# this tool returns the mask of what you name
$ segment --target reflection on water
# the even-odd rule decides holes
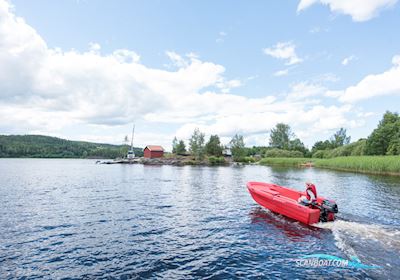
[[[321,231],[314,227],[300,223],[295,220],[273,213],[261,207],[255,207],[251,210],[250,215],[252,223],[258,223],[263,224],[266,226],[272,226],[274,227],[286,235],[288,239],[294,242],[302,242],[306,241],[307,237],[312,236],[316,238],[321,238]]]
[[[197,279],[202,277],[215,278],[237,278],[332,279],[336,278],[363,279],[367,277],[380,279],[395,278],[399,274],[400,178],[373,176],[313,169],[270,168],[259,166],[229,167],[186,167],[126,165],[96,165],[92,160],[0,159],[0,279],[15,278],[96,278],[100,277]],[[336,200],[340,208],[339,218],[335,223],[313,226],[307,226],[260,208],[249,195],[245,185],[247,181],[266,181],[303,190],[305,181],[315,182],[320,195]],[[312,268],[298,267],[293,260],[308,254],[329,254],[344,258],[356,256],[364,263],[382,266],[380,270],[372,271],[347,268]]]

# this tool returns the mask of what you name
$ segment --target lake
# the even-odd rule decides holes
[[[29,278],[74,278],[78,279],[107,278],[135,279],[142,278],[195,279],[206,277],[212,279],[242,278],[325,279],[345,278],[360,279],[398,279],[400,272],[400,177],[374,176],[317,169],[293,169],[258,166],[220,167],[117,165],[99,165],[93,160],[61,159],[0,159],[0,279]],[[305,182],[310,181],[316,184],[319,195],[336,200],[339,207],[338,219],[334,223],[321,224],[316,227],[306,226],[261,208],[253,201],[246,188],[246,181],[266,181],[303,190]],[[349,267],[306,267],[298,265],[295,260],[310,254],[327,254],[347,259],[357,257],[363,264],[380,266],[374,269],[360,269]]]

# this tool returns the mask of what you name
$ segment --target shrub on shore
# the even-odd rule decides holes
[[[255,163],[257,161],[254,157],[248,156],[242,156],[244,157],[235,158],[234,160],[235,162],[248,163]]]
[[[261,160],[260,159],[259,164],[264,165],[272,165],[291,166],[297,166],[311,162],[310,161],[310,159],[306,158],[265,158]]]
[[[222,165],[226,164],[226,162],[224,158],[225,157],[221,157],[212,156],[208,157],[208,161],[210,165],[214,166],[215,165]]]
[[[304,157],[303,153],[299,151],[278,149],[274,148],[276,149],[271,149],[265,153],[265,157],[270,158],[302,158]]]
[[[331,158],[347,156],[360,156],[365,155],[366,144],[366,140],[364,139],[360,139],[359,141],[346,145],[338,147],[334,149],[328,150],[317,150],[317,151],[313,153],[312,157],[315,158]]]

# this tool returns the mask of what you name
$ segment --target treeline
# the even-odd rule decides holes
[[[227,146],[222,144],[218,135],[211,135],[208,141],[206,143],[205,133],[201,132],[197,127],[189,140],[188,148],[187,149],[184,140],[179,140],[175,137],[172,143],[172,153],[179,155],[189,155],[193,156],[196,161],[202,161],[207,157],[208,161],[212,164],[221,164],[226,163],[222,155],[232,155],[235,161],[245,161],[245,157],[247,156],[247,151],[244,142],[243,136],[239,135],[235,135]]]
[[[202,160],[205,156],[212,157],[222,157],[223,151],[230,150],[234,160],[237,161],[247,162],[256,161],[263,157],[270,158],[331,158],[343,156],[384,155],[400,155],[400,117],[397,113],[393,113],[388,111],[384,115],[377,128],[365,139],[360,139],[352,144],[345,128],[341,128],[328,139],[323,141],[318,141],[309,150],[302,142],[292,131],[289,125],[282,123],[278,123],[271,131],[268,145],[262,146],[245,147],[242,135],[235,135],[226,147],[220,143],[220,139],[218,135],[211,135],[207,143],[205,140],[205,134],[196,129],[191,137],[187,149],[184,140],[179,140],[175,137],[173,141],[173,153],[180,155],[190,155],[194,156],[196,160]]]
[[[341,132],[345,132],[340,134],[339,135],[341,140],[346,139],[343,142],[339,141],[339,145],[336,146],[332,145],[332,140],[320,141],[314,144],[312,148],[312,156],[316,158],[331,158],[343,156],[352,156],[375,155],[400,155],[400,117],[398,113],[394,113],[387,111],[378,125],[366,139],[360,139],[356,142],[350,143],[350,138],[347,139],[345,133],[346,131],[342,129]]]
[[[16,158],[21,157],[44,158],[114,158],[126,156],[129,146],[127,145],[117,145],[93,143],[80,141],[72,141],[53,137],[38,135],[0,135],[0,157],[11,157]],[[140,148],[134,148],[134,151],[137,156],[142,156],[144,151]]]

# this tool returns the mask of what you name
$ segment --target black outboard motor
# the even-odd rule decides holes
[[[320,221],[323,222],[333,221],[334,219],[334,214],[338,213],[338,208],[337,204],[331,201],[327,200],[323,200],[323,201],[320,206]]]

